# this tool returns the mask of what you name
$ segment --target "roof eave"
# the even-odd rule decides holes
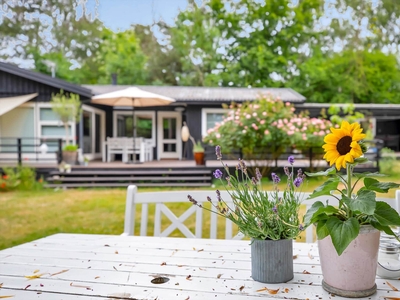
[[[54,87],[78,94],[85,97],[90,98],[92,97],[92,92],[90,89],[73,84],[57,78],[54,78],[50,76],[33,71],[20,68],[16,66],[6,63],[0,62],[0,70],[8,73],[34,81]]]

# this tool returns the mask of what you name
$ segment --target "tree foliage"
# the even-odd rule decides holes
[[[397,56],[400,36],[400,2],[391,0],[343,0],[339,1],[317,0],[294,1],[286,0],[253,1],[247,0],[203,0],[199,6],[195,0],[188,0],[188,8],[178,13],[174,24],[170,25],[163,22],[156,22],[151,26],[135,25],[122,32],[113,32],[105,27],[95,16],[95,9],[78,0],[7,1],[2,7],[0,18],[0,59],[18,63],[29,60],[37,71],[50,74],[49,62],[56,64],[56,77],[77,83],[109,84],[113,73],[118,74],[118,84],[141,84],[207,86],[290,87],[307,97],[307,102],[334,103],[400,103],[399,82],[400,74]]]

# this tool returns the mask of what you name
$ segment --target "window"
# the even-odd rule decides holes
[[[221,109],[202,109],[202,135],[203,137],[207,135],[207,131],[210,129],[215,127],[216,123],[217,123],[221,122],[228,111],[227,109]]]
[[[153,140],[153,146],[155,146],[155,113],[147,111],[135,111],[134,114],[135,117],[136,137],[142,137],[148,140]],[[132,111],[114,111],[114,131],[113,135],[116,137],[133,137],[132,116]]]

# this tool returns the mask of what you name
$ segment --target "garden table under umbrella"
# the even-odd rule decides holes
[[[134,117],[134,108],[137,107],[164,106],[168,105],[176,101],[169,97],[168,97],[153,93],[142,90],[136,87],[130,87],[124,89],[94,96],[91,100],[91,103],[103,105],[112,106],[132,107],[132,116],[133,138],[133,151],[135,151],[136,145],[135,146],[136,131]],[[135,164],[136,160],[135,154],[134,152],[133,157],[133,161]]]

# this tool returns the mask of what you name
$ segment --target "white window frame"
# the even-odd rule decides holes
[[[40,116],[40,112],[41,108],[50,108],[52,107],[51,103],[39,102],[38,103],[28,104],[26,105],[33,105],[33,106],[37,105],[37,108],[35,113],[35,117],[37,125],[37,137],[41,139],[51,138],[52,139],[62,139],[65,143],[66,141],[66,137],[65,135],[55,136],[46,136],[42,135],[42,126],[51,126],[64,127],[64,124],[60,121],[62,120],[55,121],[57,120],[51,121],[41,121]],[[69,121],[68,124],[70,127],[70,135],[71,141],[70,141],[74,146],[76,143],[76,141],[74,137],[76,136],[76,122],[74,119],[73,121]]]
[[[207,114],[212,113],[222,114],[226,115],[230,110],[229,109],[219,108],[204,108],[203,107],[202,112],[201,121],[202,119],[201,125],[201,129],[202,137],[205,137],[207,134]]]
[[[102,156],[103,146],[103,144],[105,140],[105,112],[97,108],[83,104],[82,107],[82,111],[84,111],[88,112],[92,114],[92,127],[94,131],[92,137],[92,152],[90,153],[84,153],[82,154],[88,157],[88,159],[92,159],[97,158]],[[100,152],[95,152],[95,143],[96,131],[100,129]],[[100,115],[100,128],[96,128],[95,124],[95,116],[96,114]],[[82,135],[83,137],[83,133],[82,131]]]
[[[154,147],[156,146],[156,127],[155,112],[153,111],[146,111],[142,110],[138,111],[134,111],[135,118],[139,116],[145,115],[146,116],[150,116],[152,121],[152,138],[150,139],[146,139],[147,141],[151,141],[151,146]],[[117,115],[125,115],[132,116],[132,110],[114,110],[113,113],[113,137],[117,137]]]

